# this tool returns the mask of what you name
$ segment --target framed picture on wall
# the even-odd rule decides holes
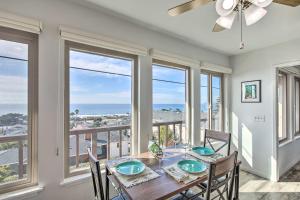
[[[241,83],[241,102],[244,103],[260,103],[261,101],[261,80],[255,80],[251,81],[246,81]]]

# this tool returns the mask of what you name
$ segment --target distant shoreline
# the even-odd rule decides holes
[[[76,109],[78,109],[80,113],[77,113],[77,116],[110,116],[119,115],[117,116],[127,115],[131,113],[131,104],[71,104],[70,107],[70,113],[75,112]],[[27,113],[27,106],[24,104],[0,104],[0,115],[2,115],[10,113],[18,113],[26,115]],[[185,108],[185,104],[154,104],[153,107],[153,111],[163,111],[161,110],[170,111],[177,111],[184,112]],[[204,105],[202,105],[202,107],[207,107]],[[200,110],[203,112],[204,108]]]

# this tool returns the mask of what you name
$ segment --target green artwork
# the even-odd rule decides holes
[[[252,81],[245,81],[241,83],[241,102],[244,103],[260,103],[261,101],[261,80],[256,80]]]
[[[245,99],[253,99],[257,98],[257,94],[256,85],[246,85],[245,88]]]

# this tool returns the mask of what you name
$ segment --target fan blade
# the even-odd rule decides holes
[[[275,0],[272,2],[285,5],[293,7],[296,7],[300,5],[300,0]]]
[[[214,26],[213,31],[214,32],[220,32],[226,29],[216,23]]]
[[[188,2],[187,2],[183,4],[179,5],[168,10],[168,14],[172,16],[176,16],[183,13],[196,8],[200,6],[205,5],[213,0],[193,0]]]

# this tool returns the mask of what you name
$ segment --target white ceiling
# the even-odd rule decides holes
[[[189,1],[187,0],[82,0],[88,5],[98,6],[109,9],[122,16],[126,16],[130,20],[165,33],[167,33],[198,45],[230,55],[235,55],[262,48],[276,44],[300,38],[300,6],[295,8],[277,4],[274,3],[267,8],[268,13],[259,23],[244,28],[244,40],[246,46],[244,50],[239,50],[240,34],[240,27],[237,18],[232,29],[219,33],[213,33],[212,29],[218,16],[214,7],[214,3],[196,9],[179,16],[172,17],[167,14],[168,9],[181,3]]]

